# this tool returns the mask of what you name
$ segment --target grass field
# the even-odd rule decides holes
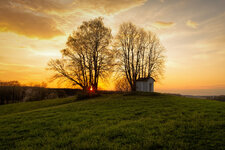
[[[225,103],[217,101],[194,99],[167,95],[149,96],[139,96],[107,95],[100,97],[76,102],[74,97],[69,98],[13,104],[0,106],[0,149],[4,150],[9,149],[101,149],[178,149],[225,149]]]

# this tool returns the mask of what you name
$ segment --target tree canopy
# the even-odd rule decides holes
[[[72,35],[70,35],[67,41],[65,49],[61,50],[62,58],[60,59],[51,60],[48,65],[50,70],[55,71],[54,79],[59,79],[59,78],[67,80],[71,82],[75,85],[77,85],[86,90],[91,87],[97,90],[99,81],[99,78],[103,78],[107,76],[109,72],[112,68],[114,60],[113,50],[109,49],[109,46],[112,40],[111,28],[105,27],[102,18],[98,18],[88,21],[84,21],[81,26],[78,27],[76,31],[74,31]]]
[[[130,85],[132,91],[136,91],[136,80],[139,78],[143,78],[152,77],[156,79],[157,79],[162,75],[164,68],[165,57],[163,54],[164,48],[155,34],[149,31],[146,31],[142,28],[140,28],[129,22],[128,23],[124,23],[120,25],[120,28],[115,40],[116,40],[115,45],[116,49],[118,49],[120,53],[120,60],[121,64],[120,67]]]

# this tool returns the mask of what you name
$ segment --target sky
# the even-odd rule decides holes
[[[46,70],[48,61],[52,58],[60,58],[60,50],[64,48],[67,38],[83,22],[100,16],[104,18],[104,22],[106,26],[111,28],[113,36],[115,36],[121,23],[129,21],[148,30],[155,32],[158,36],[162,44],[166,49],[165,53],[166,57],[166,66],[164,76],[154,85],[157,92],[186,94],[193,95],[225,95],[225,0],[97,0],[14,0],[0,0],[0,81],[6,81],[17,80],[23,83],[49,81],[52,72]],[[109,81],[100,85],[102,89],[113,90],[114,84]],[[48,83],[49,87],[61,87],[64,85],[59,85],[55,83]]]

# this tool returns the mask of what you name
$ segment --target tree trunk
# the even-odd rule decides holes
[[[136,82],[132,85],[131,90],[133,92],[137,91],[136,90]]]

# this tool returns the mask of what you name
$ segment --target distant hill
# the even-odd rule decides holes
[[[225,95],[215,96],[199,96],[187,95],[183,95],[183,96],[191,98],[195,98],[204,99],[212,100],[225,101]]]

